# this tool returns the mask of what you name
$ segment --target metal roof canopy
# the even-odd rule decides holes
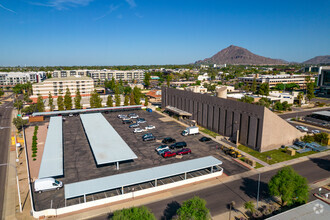
[[[50,120],[46,139],[40,168],[39,170],[39,174],[38,178],[45,178],[50,177],[63,176],[63,149],[62,126],[62,118],[60,115],[55,117],[51,117]]]
[[[97,165],[112,163],[129,160],[138,158],[135,154],[126,143],[104,117],[101,113],[95,113],[91,114],[84,114],[80,115],[81,120],[87,137],[89,141],[90,146],[94,155]],[[117,164],[117,170],[118,168],[118,162]]]
[[[188,112],[182,110],[175,107],[170,106],[166,106],[166,107],[165,109],[181,116],[192,116],[192,114]]]
[[[109,107],[100,108],[84,109],[80,109],[61,111],[43,112],[37,112],[32,114],[32,116],[49,116],[63,114],[70,115],[68,114],[85,113],[103,111],[115,111],[126,110],[130,110],[141,109],[142,105],[133,105],[131,106],[127,106]]]
[[[120,174],[94,179],[73,183],[64,185],[65,199],[68,199],[86,195],[105,191],[133,185],[146,182],[169,177],[177,175],[207,168],[223,164],[222,162],[212,156],[208,156],[206,157],[200,158],[176,163],[155,167],[131,172]]]
[[[312,114],[323,115],[321,116],[326,116],[330,117],[330,111],[321,111],[317,112],[313,112]]]

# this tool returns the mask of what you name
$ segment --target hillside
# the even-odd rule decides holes
[[[330,55],[327,55],[323,56],[317,56],[313,58],[303,62],[303,64],[309,64],[313,65],[324,64],[330,64]]]

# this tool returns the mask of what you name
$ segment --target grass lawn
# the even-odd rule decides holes
[[[290,156],[289,154],[285,153],[285,149],[278,149],[269,151],[262,153],[259,152],[245,146],[241,145],[239,145],[239,149],[261,160],[269,164],[273,164],[278,163],[284,161],[290,160],[296,158],[313,154],[318,152],[312,151],[300,154],[298,153],[297,152],[295,156]],[[267,161],[267,157],[269,157],[272,159],[268,160]]]
[[[201,127],[199,127],[199,129],[200,131],[209,135],[215,138],[217,136],[218,136],[220,135],[216,133],[205,128]]]

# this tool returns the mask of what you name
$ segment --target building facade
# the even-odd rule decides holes
[[[239,81],[249,85],[250,86],[251,86],[255,78],[256,82],[257,86],[258,86],[263,83],[268,83],[270,88],[274,87],[278,84],[287,84],[294,83],[299,85],[301,89],[305,89],[307,84],[306,77],[311,75],[294,75],[286,74],[283,74],[279,75],[257,75],[256,77],[252,76],[244,77],[238,77]],[[311,77],[311,81],[315,82],[315,78]]]
[[[64,78],[72,76],[84,76],[91,77],[94,81],[95,82],[110,80],[113,78],[118,81],[120,80],[127,81],[141,81],[144,79],[145,71],[143,70],[130,70],[126,71],[112,70],[56,70],[58,71],[53,71],[52,76],[54,78]]]
[[[318,86],[320,86],[321,94],[325,95],[324,96],[329,98],[330,96],[330,66],[324,66],[319,68],[318,82]]]
[[[172,106],[192,114],[192,119],[196,120],[199,125],[222,135],[227,136],[234,140],[238,137],[238,142],[255,150],[262,152],[278,148],[282,145],[287,145],[292,144],[295,140],[303,135],[301,132],[284,120],[269,110],[269,109],[262,106],[231,100],[216,97],[205,94],[196,93],[170,88],[162,87],[162,108],[166,108],[168,106]]]
[[[33,83],[37,83],[43,81],[46,77],[46,73],[44,72],[1,72],[0,75],[0,87],[12,87],[18,84],[24,84],[28,82]]]
[[[50,92],[53,97],[55,98],[59,96],[62,91],[62,96],[64,96],[67,88],[69,88],[72,97],[74,97],[76,93],[77,89],[79,89],[81,96],[90,96],[90,95],[94,89],[94,84],[93,80],[89,77],[82,77],[70,76],[72,77],[62,78],[54,78],[48,79],[40,83],[33,84],[32,87],[33,94],[30,98],[35,102],[39,93],[44,99],[48,98]]]

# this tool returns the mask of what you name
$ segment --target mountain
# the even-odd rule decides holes
[[[305,64],[310,64],[314,65],[323,64],[330,64],[330,55],[327,55],[323,56],[317,56],[302,63]]]
[[[215,64],[239,64],[246,65],[259,64],[257,65],[266,64],[286,64],[287,62],[283,60],[267,58],[267,57],[260,56],[252,53],[248,50],[244,48],[232,45],[222,50],[210,58],[206,58],[206,59],[195,62],[195,64],[210,64],[208,63]]]

